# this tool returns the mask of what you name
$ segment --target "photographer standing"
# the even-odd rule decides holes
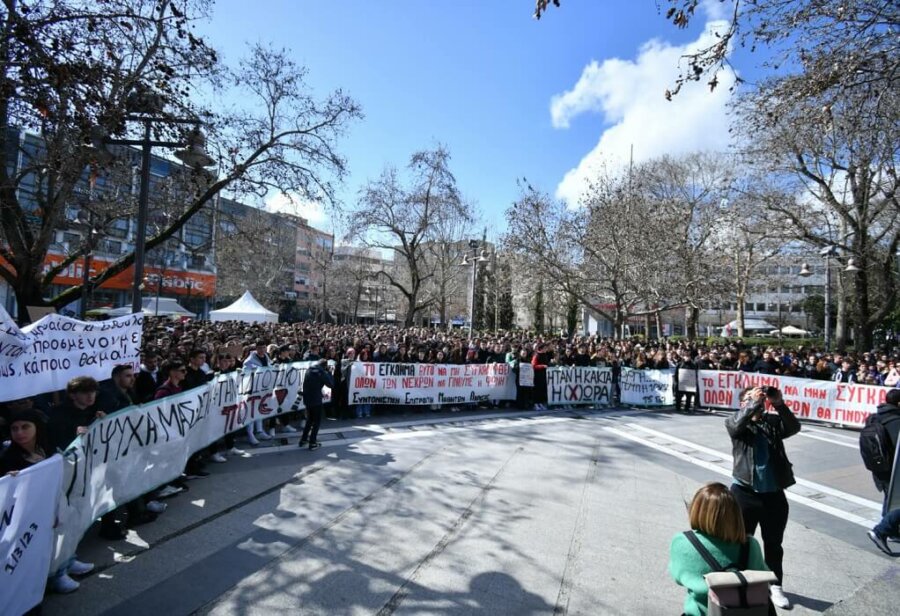
[[[798,433],[801,428],[799,421],[785,404],[778,389],[771,387],[765,389],[756,387],[744,391],[740,410],[727,418],[725,424],[732,441],[733,451],[733,482],[731,490],[741,509],[747,533],[753,535],[758,524],[761,529],[766,563],[779,579],[778,584],[771,586],[771,597],[774,604],[783,609],[791,606],[782,589],[783,573],[782,564],[783,556],[782,541],[788,518],[789,508],[784,490],[795,483],[791,465],[784,449],[783,440]],[[775,412],[767,412],[765,406],[767,398]]]

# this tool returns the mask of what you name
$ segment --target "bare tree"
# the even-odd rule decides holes
[[[744,127],[749,133],[745,148],[746,157],[777,189],[776,195],[791,194],[793,199],[764,199],[765,206],[799,240],[817,248],[836,246],[846,258],[852,257],[859,271],[851,276],[853,316],[860,333],[858,342],[869,349],[873,340],[873,330],[894,308],[897,298],[895,257],[900,241],[900,91],[872,85],[858,87],[839,102],[822,104],[821,98],[794,98],[790,105],[780,100],[777,115],[768,114],[775,93],[765,88],[744,99],[740,108]],[[839,326],[835,342],[841,347],[846,343],[846,332]],[[872,291],[876,287],[883,292],[878,302],[873,301]],[[838,304],[839,323],[843,311]]]
[[[457,218],[472,220],[471,207],[460,197],[455,178],[449,169],[450,155],[444,147],[414,153],[408,166],[410,175],[409,184],[404,183],[396,169],[388,167],[377,180],[370,180],[362,190],[357,208],[350,214],[349,235],[372,249],[393,251],[395,267],[379,273],[406,301],[407,309],[404,321],[406,326],[412,326],[418,313],[432,306],[435,301],[434,297],[426,297],[423,292],[426,284],[434,275],[433,265],[426,257],[427,245],[436,240],[440,229],[444,228],[447,221]]]
[[[789,80],[779,80],[783,87],[781,93],[785,98],[812,96],[835,102],[858,88],[875,85],[882,90],[896,88],[900,75],[900,39],[896,36],[900,22],[900,4],[885,0],[721,0],[727,14],[724,27],[716,33],[715,42],[685,56],[673,88],[664,93],[668,99],[676,95],[685,83],[705,79],[712,90],[718,86],[718,72],[728,65],[729,52],[736,43],[753,50],[764,48],[769,54],[764,66],[778,75],[784,65],[800,64],[801,72]],[[668,0],[665,18],[678,28],[685,28],[694,20],[703,0]],[[536,0],[534,16],[539,19],[552,4],[560,6],[559,0]],[[739,76],[735,83],[743,83]]]
[[[333,180],[342,180],[346,164],[334,149],[336,140],[360,113],[357,104],[339,91],[319,102],[307,92],[303,70],[290,61],[287,53],[257,46],[243,64],[233,71],[221,67],[215,53],[191,33],[190,20],[203,15],[207,5],[203,0],[107,0],[101,3],[76,0],[8,2],[0,31],[0,150],[7,153],[21,149],[21,165],[11,175],[6,165],[0,167],[0,275],[14,288],[22,316],[26,305],[44,305],[44,294],[55,276],[78,256],[73,255],[44,272],[45,257],[77,187],[92,170],[103,171],[110,162],[97,151],[106,136],[128,136],[132,127],[125,121],[126,113],[148,112],[165,117],[184,116],[203,117],[211,133],[210,144],[218,150],[220,169],[217,179],[204,173],[191,176],[190,187],[171,225],[147,240],[147,251],[165,242],[226,188],[237,194],[262,194],[274,188],[331,203],[334,197]],[[248,109],[215,113],[201,108],[190,93],[202,80],[240,91]],[[131,266],[135,255],[126,254],[91,279],[95,287]],[[41,147],[28,151],[18,138],[18,128],[36,131],[41,135]],[[50,299],[50,305],[63,306],[77,297],[81,288],[73,287]],[[158,124],[159,137],[179,138],[178,132],[164,121]]]

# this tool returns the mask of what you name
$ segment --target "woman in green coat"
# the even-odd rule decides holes
[[[741,511],[735,499],[727,487],[720,483],[710,483],[699,489],[691,502],[689,513],[690,525],[696,536],[719,563],[737,563],[743,542],[750,541],[747,570],[768,570],[759,543],[753,538],[746,535]],[[686,588],[687,592],[682,613],[687,616],[707,616],[708,588],[704,576],[713,570],[683,533],[678,533],[671,541],[669,571],[676,583]]]

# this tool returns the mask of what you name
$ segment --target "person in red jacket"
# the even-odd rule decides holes
[[[531,360],[531,363],[534,369],[534,386],[533,393],[535,404],[535,409],[540,410],[547,410],[547,379],[546,370],[552,358],[551,354],[546,343],[541,342],[537,345],[537,349]]]

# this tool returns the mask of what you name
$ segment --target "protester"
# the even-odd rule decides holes
[[[888,490],[891,480],[891,471],[873,472],[873,479],[878,490],[884,494],[883,517],[879,524],[867,532],[868,536],[879,549],[889,555],[894,555],[887,543],[889,538],[897,539],[900,534],[900,509],[889,509]],[[882,425],[889,441],[883,444],[890,456],[885,462],[890,469],[894,467],[894,457],[900,435],[900,389],[893,389],[886,394],[885,403],[879,405],[872,421]]]
[[[266,341],[257,339],[254,350],[249,353],[243,363],[243,371],[248,372],[255,369],[269,367],[272,363],[271,359],[266,352]],[[259,440],[271,440],[274,435],[274,429],[271,434],[264,428],[263,419],[257,419],[247,424],[246,431],[248,442],[253,446],[259,445]]]
[[[317,439],[323,413],[323,401],[322,388],[326,386],[331,388],[335,385],[332,376],[327,370],[327,359],[321,359],[307,370],[302,385],[302,394],[307,416],[306,422],[298,445],[302,447],[308,443],[310,451],[321,447]]]
[[[685,410],[689,413],[697,407],[699,380],[698,366],[692,359],[689,352],[683,352],[680,360],[676,365],[673,383],[675,402],[675,408],[677,412],[681,411],[683,398],[685,401]]]
[[[724,421],[733,445],[733,482],[731,490],[740,506],[747,532],[754,535],[758,524],[761,528],[766,563],[778,578],[778,583],[770,588],[773,604],[786,609],[791,604],[783,592],[782,543],[788,519],[789,507],[784,490],[795,483],[791,465],[784,449],[783,440],[797,434],[801,428],[799,421],[786,405],[778,389],[749,388],[742,394],[742,408]],[[765,406],[767,400],[775,412],[767,412]]]
[[[689,507],[689,524],[696,537],[714,559],[724,566],[730,563],[739,563],[742,550],[747,550],[747,563],[744,569],[759,570],[768,570],[759,545],[755,538],[747,535],[740,507],[728,487],[720,483],[709,483],[696,492]],[[678,585],[683,586],[687,590],[682,613],[687,616],[703,616],[707,615],[708,587],[704,576],[714,571],[684,533],[677,533],[672,540],[670,547],[669,573]]]

